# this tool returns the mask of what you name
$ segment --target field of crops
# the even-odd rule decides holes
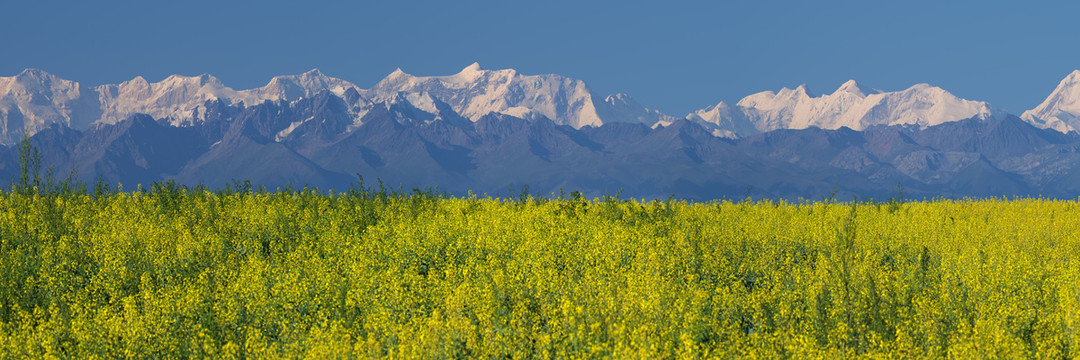
[[[135,192],[7,190],[0,198],[0,357],[214,357],[625,358],[904,356],[1076,357],[1080,347],[1080,204],[1074,201],[1018,200],[795,204],[765,201],[698,203],[567,198],[444,198],[427,192],[391,193],[370,190],[323,194],[312,191],[211,191],[163,185]]]

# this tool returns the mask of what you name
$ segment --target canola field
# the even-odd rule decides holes
[[[220,191],[161,184],[133,192],[11,189],[0,194],[0,358],[562,358],[901,357],[1077,357],[1080,335],[1080,203],[1034,199],[907,202],[821,202],[801,204],[767,201],[691,203],[676,201],[523,197],[511,199],[437,197],[431,192],[390,193],[368,189],[329,194],[306,190]]]

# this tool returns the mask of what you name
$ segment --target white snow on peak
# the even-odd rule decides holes
[[[355,85],[343,80],[324,75],[317,68],[298,75],[278,76],[271,79],[267,85],[257,88],[238,91],[224,85],[219,79],[207,74],[195,76],[172,75],[159,82],[151,83],[140,77],[115,85],[102,85],[96,89],[100,94],[100,101],[103,111],[99,123],[116,123],[135,113],[143,113],[159,119],[167,119],[175,126],[189,125],[204,120],[206,101],[219,100],[230,105],[246,104],[255,105],[267,101],[292,101],[314,96],[323,91],[328,91],[342,98],[350,88],[357,89]],[[361,105],[367,105],[366,99],[355,99]]]
[[[57,95],[78,96],[77,91],[77,83],[72,81],[64,80],[44,71],[37,69],[25,69],[16,76],[3,78],[7,80],[0,83],[7,83],[4,93],[13,92],[20,94],[43,93],[53,93],[62,92],[65,94],[54,94]]]
[[[388,79],[392,79],[411,76],[403,71],[401,68],[397,68],[387,76],[384,80]]]
[[[904,90],[895,92],[868,91],[863,89],[854,81],[848,81],[830,95],[813,96],[804,85],[793,89],[784,88],[777,92],[765,91],[745,97],[736,104],[736,108],[719,111],[715,109],[703,109],[687,117],[703,122],[717,124],[726,120],[732,124],[727,128],[740,136],[779,129],[799,129],[813,127],[836,129],[843,127],[859,130],[876,125],[895,125],[904,124],[925,127],[975,117],[987,118],[1005,114],[1001,110],[994,108],[983,102],[960,99],[944,90],[927,84],[918,84]],[[743,128],[730,128],[736,123],[746,124],[740,116],[753,125],[754,130]]]
[[[429,93],[423,92],[421,93],[412,93],[402,94],[401,99],[407,102],[418,109],[433,114],[438,114],[439,110],[436,104],[437,100],[432,97]]]
[[[579,128],[586,126],[598,126],[608,122],[632,122],[652,125],[661,121],[674,122],[675,118],[642,106],[626,94],[617,94],[605,97],[601,97],[592,92],[583,81],[552,74],[524,75],[513,69],[491,70],[484,69],[477,63],[472,63],[456,74],[445,76],[413,76],[399,69],[389,75],[363,94],[375,101],[381,101],[401,93],[425,93],[445,104],[466,119],[475,121],[493,112],[531,120],[547,117],[556,123]]]
[[[513,69],[495,70],[485,70],[475,63],[456,74],[447,76],[412,76],[398,69],[376,84],[373,88],[361,93],[376,101],[385,100],[400,92],[425,92],[448,105],[463,117],[475,121],[490,113],[500,113],[527,119],[548,118],[560,124],[570,125],[576,128],[584,126],[600,126],[603,122],[596,110],[593,95],[584,82],[553,74],[537,75],[522,75]]]
[[[798,94],[804,94],[811,97],[812,97],[816,96],[811,92],[806,84],[802,84],[795,88],[793,92],[793,93]],[[787,89],[783,89],[781,90],[785,90]]]
[[[444,78],[446,81],[453,82],[460,84],[465,84],[465,85],[473,83],[481,79],[489,71],[482,70],[479,63],[475,62],[464,68],[456,74]],[[509,68],[508,70],[497,70],[495,71],[512,72],[511,76],[517,72]]]
[[[273,77],[268,84],[261,88],[252,89],[245,92],[253,98],[262,100],[281,101],[293,101],[302,98],[315,96],[322,91],[329,91],[335,95],[341,97],[350,89],[361,90],[356,86],[344,80],[327,76],[317,69],[313,69],[307,72],[297,75],[279,76]]]
[[[398,68],[370,89],[361,89],[349,82],[328,76],[315,69],[300,74],[273,77],[265,86],[244,90],[231,89],[211,75],[188,76],[174,75],[157,82],[137,77],[122,83],[87,87],[37,69],[27,69],[14,76],[0,77],[0,144],[13,144],[25,131],[31,134],[55,123],[83,130],[95,123],[114,123],[140,112],[179,125],[195,124],[205,119],[207,101],[220,101],[229,105],[253,105],[268,101],[293,102],[327,92],[346,100],[351,114],[357,121],[378,103],[421,117],[426,121],[453,116],[475,121],[488,114],[497,113],[533,120],[544,118],[577,128],[613,122],[631,122],[654,126],[674,123],[678,119],[645,107],[624,93],[598,97],[583,81],[554,74],[524,75],[513,69],[488,70],[473,62],[455,74],[442,76],[413,76]],[[974,117],[991,118],[1005,113],[983,102],[961,99],[942,89],[926,84],[917,84],[901,91],[885,92],[862,86],[850,79],[830,94],[816,96],[805,85],[749,95],[734,104],[721,102],[686,115],[685,119],[701,124],[716,136],[730,137],[745,136],[770,130],[815,127],[830,129],[845,127],[861,130],[871,126],[904,124],[925,127]],[[1024,113],[1023,118],[1037,126],[1063,131],[1080,130],[1080,73],[1080,69],[1068,75],[1041,105]]]
[[[173,125],[187,125],[203,119],[205,111],[201,108],[206,101],[221,100],[231,104],[242,102],[250,104],[259,102],[250,94],[237,91],[225,86],[219,79],[207,74],[195,76],[172,75],[159,82],[149,83],[140,76],[117,85],[104,85],[97,87],[103,111],[99,123],[115,123],[137,113],[147,114],[157,119],[168,119]]]
[[[479,73],[481,70],[480,64],[478,62],[474,62],[460,71],[459,74],[470,74]]]
[[[758,132],[754,124],[749,121],[749,120],[739,107],[734,107],[722,101],[716,104],[694,112],[687,115],[685,119],[699,124],[712,131],[714,135],[723,134],[723,137],[732,137],[743,136],[756,133]]]
[[[862,88],[855,80],[848,80],[839,87],[834,93],[849,93],[860,97],[864,97],[869,94],[880,93],[880,91],[874,90],[867,91]]]
[[[1020,117],[1038,127],[1052,129],[1063,132],[1080,131],[1080,70],[1075,70],[1062,80],[1050,95],[1040,104],[1034,108],[1023,113]]]
[[[62,79],[40,69],[25,69],[17,75],[9,77],[0,77],[0,144],[11,144],[17,141],[26,133],[32,134],[54,124],[79,128],[84,128],[94,121],[100,112],[95,96],[84,96],[94,91],[76,82]]]

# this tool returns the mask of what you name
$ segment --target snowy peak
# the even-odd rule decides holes
[[[300,75],[275,76],[266,86],[246,91],[254,98],[275,101],[294,101],[302,98],[314,96],[322,91],[329,91],[337,96],[342,97],[351,89],[358,90],[356,86],[344,80],[327,76],[317,69],[313,69]]]
[[[161,81],[156,83],[150,83],[151,91],[160,96],[175,96],[178,100],[202,94],[208,97],[216,96],[218,94],[223,95],[232,91],[232,89],[225,86],[215,77],[205,74],[196,76],[172,75]]]
[[[743,107],[758,107],[771,108],[779,105],[804,102],[813,97],[814,97],[805,84],[803,84],[793,89],[785,87],[776,92],[770,91],[764,91],[747,96],[740,100],[737,105]]]
[[[142,113],[158,119],[167,119],[174,125],[191,124],[201,119],[204,114],[200,109],[205,102],[219,99],[231,104],[242,102],[253,103],[258,101],[247,94],[236,91],[226,86],[217,78],[207,74],[196,76],[172,75],[159,82],[151,83],[140,77],[115,85],[104,85],[97,87],[103,109],[103,113],[99,122],[108,124],[118,122],[133,114]]]
[[[479,81],[486,76],[501,76],[507,78],[511,78],[517,75],[517,71],[513,69],[493,70],[483,70],[478,62],[474,62],[457,73],[445,78],[459,84]]]
[[[457,75],[462,76],[473,76],[481,74],[481,68],[479,62],[475,62],[462,69]]]
[[[847,92],[862,93],[860,88],[856,81],[852,79],[847,81],[840,86],[835,92]]]
[[[805,85],[792,89],[784,88],[777,92],[767,91],[747,96],[738,102],[735,109],[720,111],[706,108],[687,117],[700,122],[733,126],[743,116],[755,130],[727,128],[740,136],[780,129],[799,129],[813,127],[836,129],[843,127],[860,130],[877,125],[913,125],[924,127],[975,117],[986,118],[1003,115],[1003,111],[994,108],[983,102],[961,99],[940,88],[924,84],[918,84],[904,90],[895,92],[883,92],[876,90],[864,90],[854,79],[846,82],[830,95],[813,96]]]
[[[876,125],[880,124],[891,125],[903,124],[908,125],[916,125],[924,128],[946,122],[961,120],[975,117],[983,119],[996,118],[1006,115],[1004,111],[993,107],[985,102],[962,99],[941,88],[925,84],[918,84],[903,91],[877,94],[868,98],[876,101],[875,105],[867,115],[868,125]]]
[[[146,114],[180,127],[205,121],[208,100],[232,106],[249,106],[266,102],[293,102],[323,94],[342,98],[356,123],[379,102],[416,112],[424,119],[452,118],[456,121],[474,121],[491,114],[501,114],[532,121],[543,119],[577,128],[615,122],[641,123],[650,126],[671,124],[680,119],[646,107],[627,94],[597,96],[583,81],[554,74],[526,75],[512,69],[484,69],[475,61],[454,74],[441,76],[414,76],[397,68],[370,89],[362,89],[342,79],[331,77],[315,68],[301,74],[272,77],[265,86],[244,90],[234,90],[209,73],[196,76],[173,75],[154,83],[140,76],[120,83],[89,88],[38,69],[26,69],[13,76],[0,77],[0,144],[12,144],[26,131],[31,134],[55,123],[84,130],[93,124],[113,124],[136,114]],[[1005,114],[984,102],[962,99],[940,88],[919,83],[901,91],[885,92],[848,80],[830,94],[816,95],[805,85],[749,95],[732,104],[723,101],[686,115],[685,119],[696,122],[718,136],[740,137],[778,129],[800,129],[810,127],[833,129],[844,127],[859,130],[878,125],[908,125],[924,127],[971,118],[989,119]],[[1036,126],[1063,131],[1080,130],[1080,70],[1069,73],[1041,105],[1024,113],[1023,118]]]
[[[42,70],[36,69],[25,69],[15,76],[7,77],[0,77],[0,138],[0,144],[12,144],[26,133],[32,134],[51,125],[56,124],[71,127],[86,127],[97,118],[100,111],[92,90],[82,86],[77,82],[62,79]]]
[[[28,68],[22,71],[13,77],[8,78],[16,82],[27,85],[32,84],[45,84],[58,78],[53,75],[40,69]]]
[[[802,95],[804,95],[808,97],[814,97],[813,93],[811,92],[806,84],[801,84],[793,90],[793,94]]]
[[[1080,131],[1080,70],[1075,70],[1062,80],[1050,95],[1043,102],[1033,109],[1024,112],[1020,117],[1040,128],[1050,128],[1061,132]]]
[[[253,105],[268,101],[293,101],[314,96],[323,91],[329,91],[335,95],[349,100],[352,107],[368,105],[367,100],[356,95],[356,86],[346,81],[327,76],[317,69],[297,75],[275,76],[263,87],[238,91],[226,86],[217,78],[207,74],[195,76],[172,75],[159,82],[151,83],[140,77],[115,85],[105,85],[98,87],[104,112],[99,123],[116,123],[135,113],[147,114],[158,119],[167,119],[171,124],[180,126],[193,124],[203,120],[205,113],[204,103],[219,100],[230,105]]]
[[[867,94],[877,93],[880,91],[874,91],[872,90],[868,92],[863,89],[855,80],[848,80],[839,87],[834,93],[835,94],[846,93],[855,95],[861,97],[867,96]]]
[[[694,112],[689,114],[685,118],[688,120],[699,124],[710,130],[714,136],[734,138],[753,134],[758,132],[754,124],[750,123],[748,119],[738,106],[732,106],[722,101],[716,104]]]
[[[210,91],[225,88],[219,79],[206,73],[196,76],[187,76],[175,74],[168,77],[157,84],[159,89],[167,89],[174,90],[183,89],[183,91],[195,92],[204,87],[208,87]]]
[[[0,88],[3,92],[1,96],[11,93],[26,94],[49,94],[50,99],[54,95],[78,96],[79,83],[59,78],[54,75],[39,69],[26,69],[16,75],[11,77],[0,78]]]
[[[1080,84],[1080,70],[1074,70],[1064,79],[1063,79],[1062,83],[1063,83],[1075,86],[1075,85]]]
[[[603,122],[597,114],[593,101],[593,95],[582,81],[555,75],[521,75],[514,69],[492,70],[481,69],[478,63],[472,63],[457,74],[446,76],[413,76],[398,69],[376,84],[374,88],[361,93],[376,101],[385,100],[400,92],[408,93],[425,92],[447,104],[456,112],[473,121],[491,113],[498,113],[526,119],[548,118],[559,124],[571,125],[576,128],[589,125],[598,126]]]
[[[48,77],[52,77],[53,75],[48,73],[43,70],[35,68],[26,68],[14,77],[24,79],[28,77],[35,78]]]
[[[466,67],[461,71],[462,73],[479,71],[481,68],[479,63],[478,62],[474,62]]]
[[[406,73],[400,68],[396,68],[394,71],[389,74],[388,75],[383,81],[385,81],[388,79],[392,79],[404,76],[408,76],[410,75]]]
[[[120,83],[120,87],[126,87],[134,89],[143,89],[149,91],[150,87],[150,83],[146,79],[141,76],[137,76],[131,80]]]
[[[552,74],[524,75],[513,69],[490,70],[484,69],[477,63],[471,63],[456,74],[445,76],[414,76],[397,69],[363,94],[375,101],[382,101],[400,93],[426,93],[450,106],[453,111],[474,122],[492,113],[507,115],[528,120],[549,119],[558,124],[580,128],[584,126],[597,126],[611,122],[628,122],[652,125],[663,122],[669,123],[678,119],[641,105],[625,93],[602,97],[592,92],[583,81]]]

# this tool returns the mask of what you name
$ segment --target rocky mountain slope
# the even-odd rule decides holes
[[[264,87],[234,91],[211,76],[172,76],[155,84],[139,78],[120,84],[88,87],[33,69],[0,80],[0,111],[4,144],[14,144],[26,133],[43,156],[43,163],[62,174],[74,170],[80,179],[132,186],[170,179],[183,183],[221,186],[239,179],[270,187],[307,185],[344,190],[360,176],[405,189],[434,186],[456,194],[475,193],[506,195],[525,185],[542,194],[577,190],[591,196],[621,191],[624,196],[647,198],[677,197],[697,200],[746,197],[814,198],[828,194],[881,198],[903,193],[910,197],[1015,196],[1035,195],[1068,198],[1080,196],[1080,135],[1070,131],[1078,72],[1067,77],[1045,103],[1017,118],[981,102],[960,99],[925,83],[896,93],[866,89],[851,81],[829,95],[815,96],[803,87],[751,95],[732,106],[722,102],[679,119],[642,106],[627,95],[596,96],[583,82],[555,75],[521,75],[512,70],[482,70],[475,64],[452,76],[418,77],[396,71],[369,90],[314,70],[300,75],[275,77]],[[10,145],[0,149],[0,182],[13,178],[18,170],[18,148]]]
[[[175,126],[191,126],[205,121],[207,101],[220,100],[231,106],[253,106],[268,101],[296,101],[326,91],[344,100],[356,123],[374,103],[386,101],[400,95],[408,97],[427,96],[445,103],[462,117],[475,121],[493,112],[533,121],[542,117],[577,129],[617,122],[641,123],[648,126],[665,125],[683,118],[700,124],[716,136],[734,138],[780,129],[799,129],[813,127],[828,129],[850,128],[860,130],[875,125],[913,125],[923,127],[975,117],[986,118],[1005,116],[1004,112],[984,102],[961,99],[942,89],[925,84],[918,84],[902,91],[888,92],[864,88],[850,80],[831,94],[815,96],[804,87],[761,92],[745,97],[733,105],[723,102],[693,112],[682,118],[670,116],[642,105],[626,94],[598,95],[582,81],[553,74],[523,75],[512,69],[486,70],[474,63],[456,74],[445,76],[414,76],[397,69],[368,90],[314,70],[303,74],[273,77],[264,87],[236,91],[209,74],[194,76],[174,75],[155,83],[140,77],[121,83],[88,87],[33,68],[14,76],[0,78],[0,144],[14,144],[24,133],[32,134],[55,123],[85,131],[93,124],[112,124],[135,114],[146,114]],[[1075,73],[1067,78],[1043,105],[1024,114],[1022,118],[1040,127],[1069,132],[1080,109],[1074,109],[1080,102],[1080,76]]]
[[[360,176],[404,190],[435,186],[455,194],[475,193],[506,196],[527,184],[533,192],[544,194],[578,190],[592,197],[622,191],[623,196],[650,198],[676,197],[699,200],[742,197],[817,198],[837,190],[838,196],[894,197],[902,187],[907,197],[937,197],[1037,195],[1061,197],[1080,196],[1080,137],[1038,128],[1013,116],[988,119],[975,118],[925,127],[876,125],[859,132],[848,128],[833,130],[816,128],[776,130],[736,139],[720,138],[695,122],[680,120],[653,128],[640,123],[618,122],[577,129],[543,118],[528,120],[494,112],[473,121],[459,115],[447,104],[429,97],[430,106],[416,105],[405,96],[373,104],[358,121],[352,118],[348,102],[328,91],[292,102],[268,101],[256,106],[231,106],[222,99],[206,101],[204,122],[181,128],[146,115],[136,115],[113,124],[97,125],[82,131],[55,125],[38,132],[29,140],[42,151],[44,163],[63,174],[74,168],[81,179],[90,182],[100,179],[127,187],[171,178],[185,184],[226,185],[237,179],[272,187],[293,185],[345,189]],[[0,153],[0,179],[12,179],[17,168],[17,149],[11,146]]]

